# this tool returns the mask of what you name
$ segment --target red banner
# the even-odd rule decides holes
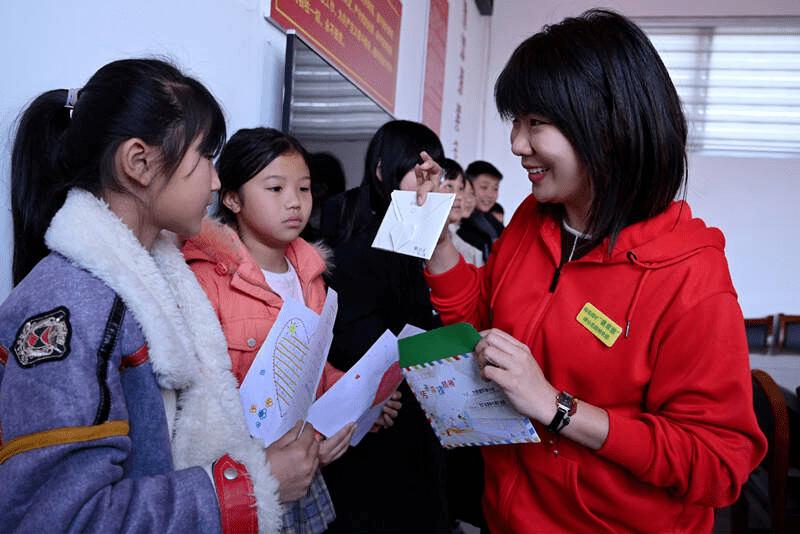
[[[448,16],[449,8],[447,0],[430,0],[429,15],[427,49],[426,54],[422,122],[440,135],[441,124],[446,57],[448,26]]]
[[[402,5],[399,0],[271,0],[270,17],[284,29],[294,29],[349,78],[390,112],[394,112],[400,27]]]

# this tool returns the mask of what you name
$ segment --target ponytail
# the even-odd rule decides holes
[[[64,201],[67,191],[55,164],[64,134],[70,123],[70,110],[65,106],[68,90],[61,89],[47,92],[37,97],[19,119],[12,155],[11,168],[11,194],[14,247],[12,273],[14,286],[48,253],[44,241],[44,234],[51,220]]]
[[[161,151],[160,171],[171,177],[193,141],[201,135],[199,150],[204,155],[217,156],[226,138],[225,121],[221,108],[209,91],[198,81],[181,73],[175,66],[159,59],[129,59],[112,62],[99,69],[79,92],[60,90],[49,91],[36,98],[20,117],[12,153],[11,184],[12,217],[14,229],[13,283],[17,285],[48,252],[43,238],[51,220],[63,203],[70,188],[81,188],[101,198],[105,190],[126,191],[115,175],[114,156],[118,147],[127,139],[138,138]]]

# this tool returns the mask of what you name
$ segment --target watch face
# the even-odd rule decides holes
[[[558,401],[559,406],[564,407],[568,409],[572,406],[573,397],[565,392],[561,392]]]

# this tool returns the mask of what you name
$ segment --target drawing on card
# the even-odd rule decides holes
[[[317,314],[302,303],[290,298],[285,299],[271,329],[256,356],[239,389],[246,420],[252,436],[263,439],[268,446],[285,433],[299,420],[307,417],[308,410],[315,398],[316,388],[320,381],[332,337],[332,327],[338,306],[335,291],[329,290],[321,315]]]
[[[249,410],[250,414],[256,416],[255,427],[260,428],[265,422],[269,415],[269,409],[273,407],[274,402],[271,396],[269,396],[264,400],[264,405],[261,409],[255,404],[251,404]],[[262,374],[264,374],[264,370],[262,370]]]
[[[291,318],[283,327],[278,336],[273,355],[273,375],[278,405],[282,417],[286,416],[295,394],[299,388],[303,386],[302,381],[309,351],[310,335],[303,321],[299,318]]]

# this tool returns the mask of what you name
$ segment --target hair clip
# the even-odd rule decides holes
[[[77,101],[80,89],[76,88],[70,88],[68,91],[66,101],[64,107],[70,110],[70,118],[72,115],[72,111]]]

